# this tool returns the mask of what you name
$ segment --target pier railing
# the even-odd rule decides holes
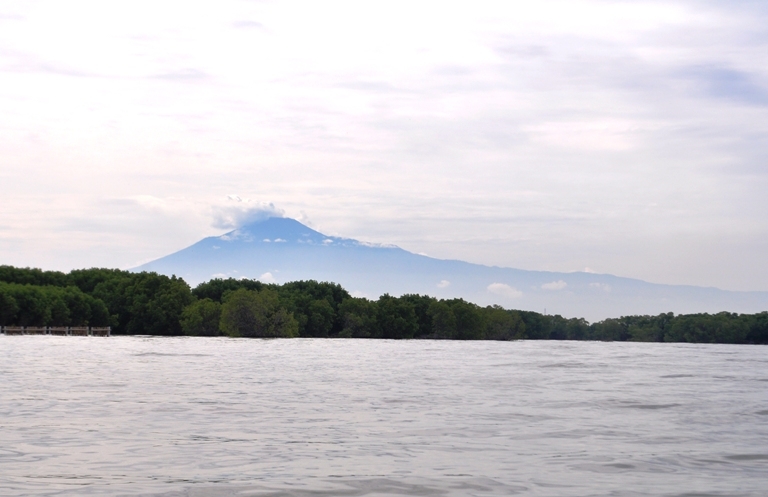
[[[22,326],[0,326],[0,334],[5,335],[45,335],[68,336],[98,336],[107,337],[111,336],[111,327],[44,327]]]

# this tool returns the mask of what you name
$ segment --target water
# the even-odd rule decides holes
[[[768,494],[768,348],[761,346],[560,342],[474,342],[328,340],[249,340],[214,338],[0,337],[0,496],[76,495],[229,496],[486,496],[509,495],[560,496],[760,496]]]

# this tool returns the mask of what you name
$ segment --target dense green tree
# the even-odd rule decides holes
[[[35,326],[113,326],[114,333],[173,335],[182,334],[217,334],[224,322],[223,306],[232,296],[250,292],[252,315],[260,317],[244,328],[228,328],[234,334],[269,336],[301,335],[317,337],[490,339],[507,340],[520,338],[621,341],[680,341],[700,343],[768,343],[768,311],[752,315],[728,313],[678,315],[666,313],[655,316],[626,316],[608,319],[591,324],[582,319],[503,309],[497,306],[481,307],[461,299],[439,300],[425,295],[383,296],[377,301],[353,298],[340,285],[310,280],[293,282],[282,285],[266,284],[254,280],[216,279],[201,284],[192,291],[181,278],[103,268],[80,269],[67,273],[0,265],[0,324]]]
[[[426,295],[411,294],[407,294],[400,297],[400,299],[413,305],[418,324],[418,329],[414,336],[415,338],[430,336],[434,333],[432,319],[429,310],[432,303],[438,300],[434,298]]]
[[[589,334],[590,330],[589,323],[583,318],[571,318],[566,321],[566,340],[582,340],[589,339]]]
[[[714,343],[744,343],[750,330],[747,321],[736,314],[724,312],[713,315],[705,314],[682,315],[673,321],[665,334],[664,341],[671,342]]]
[[[291,294],[308,296],[310,300],[326,299],[336,310],[343,300],[351,297],[349,293],[339,284],[327,282],[320,282],[313,280],[302,280],[286,283],[279,286],[281,296],[288,296]]]
[[[85,294],[75,287],[40,286],[25,284],[17,284],[0,282],[0,317],[3,325],[38,326],[83,326],[87,325],[102,326],[109,324],[109,315],[105,304],[101,301]]]
[[[747,343],[753,343],[768,344],[768,312],[763,312],[761,313],[749,316],[745,316],[745,320],[748,322],[749,330],[747,337]]]
[[[221,303],[225,294],[242,288],[248,290],[261,291],[266,285],[258,280],[227,278],[227,279],[216,278],[200,284],[192,290],[193,295],[199,299],[210,299],[213,301]]]
[[[549,315],[545,317],[549,320],[550,325],[550,329],[549,336],[546,338],[553,340],[564,340],[568,339],[568,324],[567,319],[559,315]]]
[[[347,298],[339,306],[339,315],[342,321],[342,329],[339,333],[338,337],[351,338],[379,338],[381,333],[377,321],[377,303],[364,298]]]
[[[477,305],[467,302],[462,299],[452,299],[446,301],[454,315],[456,323],[456,332],[454,338],[462,340],[479,340],[484,338],[484,321],[480,309]]]
[[[16,324],[22,326],[45,326],[50,324],[52,315],[51,310],[51,302],[43,287],[28,285],[4,285],[5,289],[14,298],[18,305],[19,309],[16,315]]]
[[[438,339],[455,339],[457,332],[457,327],[456,318],[451,307],[443,300],[432,302],[427,310],[432,324],[432,334],[428,337]]]
[[[298,324],[292,315],[284,307],[280,306],[278,294],[274,290],[266,289],[258,292],[242,288],[226,294],[221,313],[221,330],[231,336],[240,337],[292,337],[298,335]]]
[[[201,336],[217,336],[221,334],[220,328],[221,312],[221,304],[208,298],[204,298],[196,301],[184,308],[181,317],[181,324],[182,330],[186,335]]]
[[[665,333],[663,329],[653,323],[641,324],[633,323],[628,326],[627,331],[630,341],[641,342],[658,342],[663,341]]]
[[[384,294],[379,298],[377,306],[377,319],[381,332],[382,338],[399,339],[404,339],[413,338],[418,330],[418,320],[416,314],[414,305],[410,302]]]
[[[94,295],[104,301],[115,318],[117,324],[114,331],[119,334],[176,335],[182,335],[180,320],[184,308],[195,300],[188,286],[181,278],[169,277],[155,273],[142,272],[119,276],[97,284],[94,290]]]
[[[546,315],[531,311],[524,311],[517,311],[524,323],[525,327],[525,338],[534,340],[541,339],[549,339],[551,331],[551,317]]]
[[[64,287],[71,284],[67,275],[64,273],[56,271],[46,271],[36,268],[18,268],[6,265],[0,266],[0,282],[12,283],[24,285],[43,286],[55,286]]]
[[[326,337],[338,334],[343,329],[343,321],[338,311],[339,307],[344,300],[350,298],[350,294],[338,284],[308,280],[287,283],[273,288],[278,292],[281,304],[294,315],[298,323],[300,336],[313,337]]]
[[[50,310],[50,320],[44,324],[49,325],[57,324],[64,325],[71,325],[72,322],[70,310],[64,297],[64,293],[59,288],[55,288],[54,291],[46,291],[46,296]]]
[[[125,278],[129,278],[136,273],[117,269],[99,268],[72,270],[68,275],[70,282],[69,284],[74,285],[87,294],[92,294],[97,286],[101,283],[112,280]]]
[[[17,324],[16,317],[20,308],[16,300],[10,292],[4,291],[4,286],[0,284],[0,326]]]
[[[628,324],[628,339],[633,341],[656,342],[664,341],[666,331],[675,318],[673,313],[665,313],[657,316],[629,316],[620,318]]]
[[[599,323],[593,323],[590,328],[589,338],[593,340],[606,341],[616,341],[625,340],[629,334],[628,329],[628,325],[624,318],[619,319],[607,319]]]
[[[336,321],[336,314],[332,305],[327,299],[317,299],[310,302],[306,314],[307,318],[305,328],[305,335],[316,337],[328,337],[333,328]]]
[[[485,307],[484,312],[485,329],[484,338],[492,340],[517,340],[525,337],[525,325],[518,312],[506,310],[497,305]]]

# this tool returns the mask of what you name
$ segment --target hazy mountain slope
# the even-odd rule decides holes
[[[338,282],[353,294],[375,298],[382,294],[422,293],[442,298],[461,297],[479,304],[500,304],[507,307],[582,317],[593,320],[630,314],[656,314],[670,311],[678,313],[731,311],[736,312],[759,312],[768,309],[768,292],[732,292],[711,288],[651,284],[640,280],[590,273],[559,273],[492,267],[451,260],[441,260],[411,253],[396,247],[373,246],[353,240],[326,236],[289,218],[270,218],[217,237],[209,237],[187,248],[134,269],[181,276],[192,285],[217,277],[244,277],[283,282],[304,279]]]

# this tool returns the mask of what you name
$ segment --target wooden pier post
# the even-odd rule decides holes
[[[103,327],[63,327],[49,326],[45,327],[21,326],[0,326],[0,335],[37,335],[60,336],[90,336],[111,337],[111,326]]]
[[[88,327],[70,327],[70,335],[73,336],[88,336],[89,332],[89,331]]]
[[[91,336],[98,336],[107,337],[111,336],[111,327],[92,327],[91,329],[90,327]]]

